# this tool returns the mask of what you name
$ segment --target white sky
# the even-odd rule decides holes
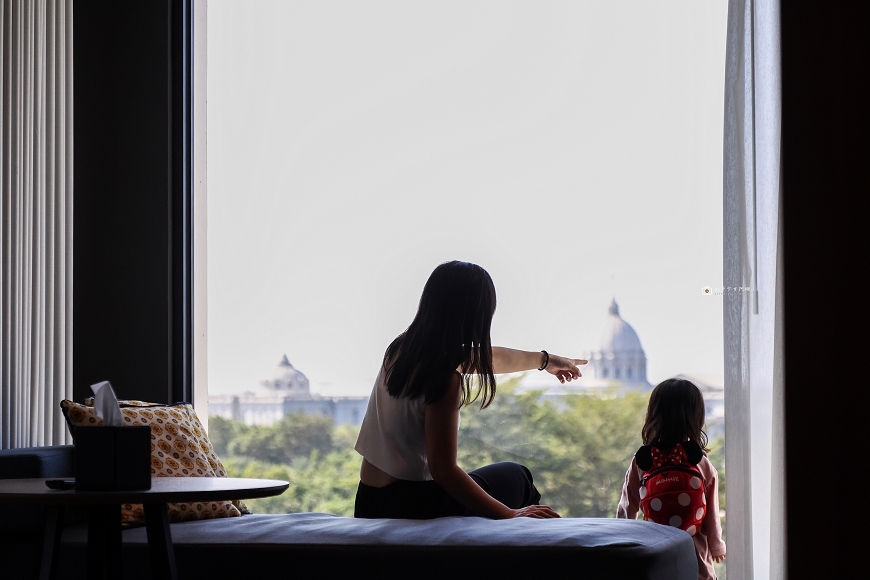
[[[435,265],[454,258],[485,266],[495,281],[499,301],[492,332],[494,344],[574,356],[598,346],[607,307],[614,294],[624,319],[636,329],[648,357],[648,379],[654,383],[680,372],[723,373],[722,296],[702,296],[702,285],[720,286],[722,267],[722,142],[726,0],[473,1],[447,2],[210,0],[208,7],[208,233],[209,383],[211,393],[243,391],[270,377],[282,354],[310,378],[312,390],[324,394],[368,394],[387,344],[411,322],[425,281]]]

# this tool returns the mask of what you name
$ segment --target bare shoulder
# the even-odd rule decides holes
[[[455,454],[456,439],[458,430],[459,412],[462,393],[460,376],[456,373],[450,379],[444,394],[441,399],[425,405],[425,422],[427,445],[432,441],[447,440],[447,448],[452,448]],[[433,457],[429,449],[430,471]]]
[[[460,374],[455,372],[451,374],[449,381],[442,397],[438,400],[434,402],[426,404],[427,413],[433,412],[438,413],[450,413],[458,411],[462,396],[462,379]]]

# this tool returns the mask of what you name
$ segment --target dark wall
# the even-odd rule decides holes
[[[187,329],[189,285],[185,276],[185,203],[187,177],[184,154],[185,86],[179,80],[186,71],[180,70],[179,29],[185,21],[177,16],[182,2],[113,0],[74,3],[75,127],[74,286],[74,394],[77,400],[90,395],[89,384],[110,379],[119,397],[163,402],[190,399]]]
[[[862,576],[856,571],[866,567],[863,543],[868,536],[864,491],[866,478],[856,474],[866,468],[870,408],[868,404],[868,300],[865,281],[870,244],[866,197],[870,194],[868,105],[870,106],[867,32],[870,28],[867,2],[783,2],[782,6],[783,124],[784,295],[788,566],[789,578],[842,578]],[[854,486],[847,481],[854,472]]]

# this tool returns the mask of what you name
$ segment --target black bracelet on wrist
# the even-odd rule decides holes
[[[545,370],[547,368],[549,361],[549,355],[547,351],[545,350],[540,351],[544,354],[544,361],[542,365],[538,370],[541,371]]]

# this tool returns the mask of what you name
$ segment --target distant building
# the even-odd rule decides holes
[[[361,424],[368,404],[369,397],[327,397],[311,393],[308,378],[291,364],[285,354],[270,379],[261,380],[258,389],[237,394],[209,396],[209,414],[243,422],[249,425],[265,425],[280,421],[286,414],[301,413],[331,417],[336,425],[348,424],[355,425]]]
[[[630,392],[648,392],[654,387],[647,379],[647,359],[638,335],[631,325],[621,318],[618,306],[614,298],[608,308],[598,349],[582,353],[582,357],[590,362],[582,368],[583,377],[562,385],[549,373],[530,372],[523,376],[519,391],[540,391],[543,399],[558,401],[562,397],[572,394],[612,393],[620,395]],[[361,425],[370,397],[327,397],[311,393],[308,378],[291,364],[285,354],[270,379],[262,380],[256,389],[238,394],[209,396],[209,413],[253,425],[264,425],[280,421],[286,414],[301,413],[331,417],[336,425],[348,424]],[[708,435],[712,438],[724,433],[724,378],[720,375],[684,373],[676,376],[697,384],[704,397]]]
[[[590,362],[583,368],[587,377],[586,388],[599,388],[618,383],[622,389],[647,391],[653,387],[647,380],[646,357],[639,338],[634,328],[620,317],[617,302],[613,299],[608,309],[599,349],[594,351],[584,353],[582,357]]]
[[[587,394],[607,392],[611,389],[618,395],[636,391],[648,392],[654,387],[647,379],[647,359],[638,335],[631,325],[621,318],[617,304],[614,298],[609,305],[598,350],[584,352],[581,356],[589,362],[581,368],[582,378],[562,385],[551,374],[532,372],[525,375],[520,386],[521,391],[540,390],[544,399],[555,400],[570,394]],[[676,376],[697,384],[704,397],[708,433],[711,437],[724,433],[724,379],[721,375],[701,374],[681,374]]]
[[[653,386],[647,381],[646,357],[637,333],[620,315],[617,303],[614,298],[608,309],[598,350],[583,352],[582,357],[590,362],[581,368],[582,378],[561,385],[552,375],[541,373],[528,373],[523,380],[520,390],[542,390],[545,399],[570,394],[601,392],[613,388],[619,393],[634,391],[649,391]]]

